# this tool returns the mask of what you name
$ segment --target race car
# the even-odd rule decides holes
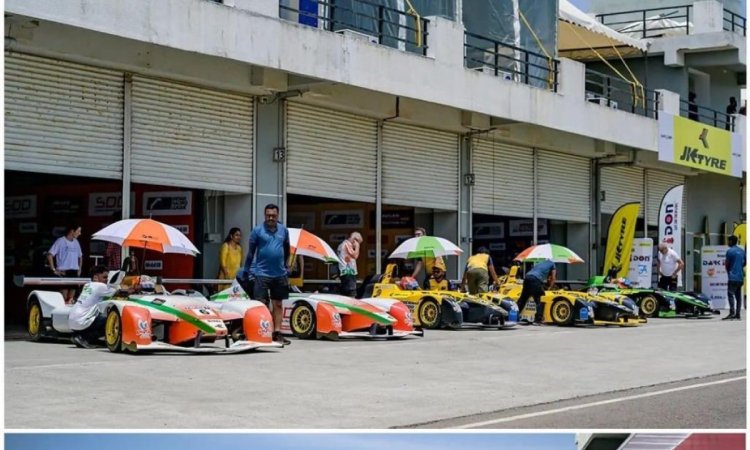
[[[507,328],[516,326],[517,308],[506,304],[510,311],[514,311],[513,316],[499,304],[481,297],[450,291],[427,290],[419,289],[418,283],[409,277],[404,277],[397,283],[394,278],[396,264],[388,264],[385,273],[381,276],[376,276],[370,288],[372,297],[384,297],[399,300],[407,305],[412,312],[416,312],[415,323],[428,329],[445,328],[457,329],[468,325],[485,328]]]
[[[713,310],[708,297],[703,294],[692,292],[676,292],[659,289],[639,288],[634,288],[629,280],[625,279],[609,280],[604,276],[597,276],[590,279],[586,288],[587,292],[594,292],[599,295],[616,294],[626,295],[634,300],[638,304],[642,317],[658,317],[662,318],[683,316],[698,317],[708,317],[719,312]]]
[[[414,327],[409,309],[402,303],[396,300],[376,298],[359,300],[349,297],[332,294],[306,293],[300,292],[298,288],[292,286],[289,298],[283,301],[281,333],[303,339],[324,338],[334,340],[341,338],[371,338],[392,339],[423,335],[422,330]],[[249,297],[239,283],[235,281],[230,288],[211,297],[212,301],[230,306],[239,301],[248,301]]]
[[[576,324],[604,326],[602,325],[637,326],[644,321],[638,317],[638,308],[632,300],[623,298],[619,302],[582,292],[555,289],[545,291],[545,295],[541,299],[541,305],[535,305],[533,300],[529,300],[520,317],[532,320],[537,307],[541,307],[543,311],[542,316],[543,322],[563,326],[568,326]],[[521,282],[516,278],[518,267],[514,266],[506,276],[501,277],[501,284],[498,288],[498,293],[515,301],[519,301],[523,287]]]
[[[181,290],[170,293],[164,290],[160,294],[153,291],[144,291],[128,294],[121,290],[112,297],[97,304],[98,313],[106,317],[104,338],[107,348],[112,352],[174,351],[196,353],[238,353],[264,348],[283,347],[272,340],[272,320],[270,312],[262,302],[252,301],[229,306],[213,304],[197,292]],[[33,341],[48,339],[70,339],[72,333],[67,320],[73,305],[67,305],[59,292],[36,290],[30,293],[27,299],[28,332]],[[110,285],[119,286],[123,275],[115,271],[109,274]]]

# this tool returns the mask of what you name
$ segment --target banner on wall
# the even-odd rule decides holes
[[[746,226],[745,222],[740,224],[736,224],[732,233],[732,234],[738,238],[738,243],[737,245],[741,247],[746,248],[746,239],[747,241],[746,232]]]
[[[712,308],[717,309],[724,309],[728,308],[727,290],[728,284],[728,279],[725,264],[726,253],[728,246],[721,245],[719,246],[704,246],[701,251],[701,267],[702,293],[710,298]]]
[[[742,135],[728,131],[675,115],[659,113],[659,160],[729,176],[742,177],[744,145]]]
[[[635,202],[622,205],[614,214],[611,219],[607,238],[603,275],[618,278],[626,277],[628,275],[630,263],[630,257],[633,245],[636,223],[640,207],[640,203]]]
[[[639,238],[633,240],[629,269],[627,278],[633,282],[634,287],[650,288],[652,283],[653,240],[650,238]]]
[[[664,194],[660,207],[659,214],[659,243],[664,243],[682,257],[682,250],[681,246],[682,236],[682,226],[681,222],[682,212],[682,202],[684,185],[676,185]],[[678,276],[678,286],[682,286],[682,272]]]

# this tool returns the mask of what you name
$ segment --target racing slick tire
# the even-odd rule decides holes
[[[639,306],[640,311],[640,315],[648,318],[653,317],[658,314],[659,307],[659,303],[655,296],[651,295],[645,295],[641,300]]]
[[[553,302],[550,311],[551,318],[555,325],[562,326],[568,326],[573,324],[574,320],[574,310],[572,305],[567,299],[558,299]]]
[[[418,306],[418,318],[420,323],[423,328],[432,329],[440,328],[442,311],[440,305],[434,299],[428,298],[421,301]]]
[[[122,352],[122,321],[120,313],[117,308],[112,308],[107,312],[105,326],[105,342],[110,352],[117,353]]]
[[[317,325],[315,312],[309,304],[300,301],[292,310],[290,316],[290,328],[294,336],[300,339],[311,339],[315,338]]]
[[[34,299],[30,303],[28,311],[27,324],[29,334],[31,341],[38,342],[42,340],[43,316],[41,306],[38,300]]]

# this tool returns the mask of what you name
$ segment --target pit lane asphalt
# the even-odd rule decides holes
[[[511,330],[426,331],[426,337],[394,341],[297,341],[285,349],[226,356],[173,354],[121,355],[102,350],[83,350],[66,343],[5,342],[5,428],[200,428],[388,428],[447,421],[438,426],[449,427],[501,417],[497,412],[643,387],[746,370],[746,322],[721,322],[717,317],[708,320],[656,319],[639,328],[589,328],[521,327]],[[715,395],[704,394],[701,402],[675,403],[672,409],[693,408],[692,414],[669,414],[667,402],[653,396],[639,404],[640,413],[620,413],[620,409],[600,410],[596,425],[589,425],[584,416],[576,426],[565,419],[565,414],[543,416],[543,428],[638,428],[650,417],[659,418],[652,427],[679,428],[694,427],[696,418],[707,418],[715,408],[732,412],[732,424],[745,422],[744,393],[720,391]],[[536,426],[532,420],[504,424],[520,428]],[[711,411],[701,406],[713,401]],[[695,390],[682,393],[686,396],[695,395]],[[741,405],[732,396],[741,396]]]

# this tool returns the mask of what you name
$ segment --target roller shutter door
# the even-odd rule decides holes
[[[612,214],[621,206],[626,203],[635,202],[639,202],[641,205],[639,212],[639,217],[643,217],[644,205],[644,172],[643,168],[623,166],[606,166],[601,168],[600,188],[605,194],[605,199],[601,204],[601,212],[605,214]]]
[[[134,182],[242,193],[252,193],[253,173],[253,101],[252,97],[186,85],[168,81],[137,76],[133,78],[132,99],[132,178]]]
[[[533,217],[533,195],[534,169],[533,150],[529,148],[513,146],[485,139],[475,138],[472,142],[472,163],[475,182],[472,193],[472,206],[473,212],[477,213],[518,217]]]
[[[656,170],[646,169],[646,174],[648,205],[648,225],[658,225],[658,218],[659,210],[664,194],[673,187],[681,184],[685,185],[685,180],[684,176]],[[684,186],[683,191],[682,206],[683,204],[681,215],[683,228],[686,222],[687,198],[687,186]]]
[[[290,101],[287,105],[286,119],[287,175],[287,189],[289,193],[375,203],[376,191],[377,127],[375,120],[346,113]]]
[[[13,170],[114,179],[122,179],[123,129],[123,74],[119,72],[28,55],[5,52],[5,169]]]
[[[414,126],[387,122],[383,128],[383,204],[451,210],[458,210],[458,135],[451,133],[427,129]]]
[[[538,205],[538,215],[540,218],[590,223],[591,200],[590,195],[590,160],[586,158],[547,151],[539,151],[537,155]]]

